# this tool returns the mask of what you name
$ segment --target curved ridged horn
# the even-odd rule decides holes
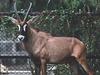
[[[26,20],[30,10],[32,5],[31,1],[30,3],[30,7],[29,5],[28,11],[27,11],[23,21],[24,24]]]
[[[14,10],[17,17],[18,22],[20,23],[21,21],[20,17],[17,12],[16,3],[15,1],[14,3]]]

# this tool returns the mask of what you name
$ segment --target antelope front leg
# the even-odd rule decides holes
[[[41,64],[40,71],[40,75],[47,75],[46,70],[46,60],[45,59],[41,59]]]
[[[35,75],[40,75],[40,65],[39,64],[35,64]]]

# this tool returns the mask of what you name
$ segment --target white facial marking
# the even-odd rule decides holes
[[[20,35],[17,37],[18,41],[23,41],[25,37],[26,36]]]
[[[19,24],[18,26],[18,31],[22,30],[21,29],[21,26]]]
[[[26,23],[23,27],[23,30],[26,31],[26,25],[27,27]]]

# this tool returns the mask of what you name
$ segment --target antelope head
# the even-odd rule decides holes
[[[17,12],[16,5],[16,1],[14,4],[14,8],[17,19],[13,18],[14,17],[9,17],[9,18],[18,28],[19,33],[18,38],[17,36],[18,41],[23,41],[25,39],[25,35],[27,30],[28,25],[30,25],[35,17],[32,17],[30,20],[26,21],[28,14],[32,5],[32,4],[31,2],[27,12],[26,13],[25,18],[24,16],[23,22]]]

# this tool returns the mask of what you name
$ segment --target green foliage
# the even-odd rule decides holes
[[[9,17],[2,17],[4,18],[0,19],[0,30],[1,34],[0,37],[3,38],[5,37],[4,41],[5,40],[9,39],[15,36],[14,34],[16,29],[12,24],[12,22],[7,18]]]
[[[88,50],[88,52],[90,52],[94,51],[96,47],[95,48],[96,36],[98,35],[95,35],[96,27],[97,25],[95,24],[96,20],[96,19],[90,16],[80,16],[82,17],[78,16],[80,17],[77,16],[73,13],[72,14],[70,13],[71,14],[67,13],[66,15],[66,10],[54,10],[50,11],[43,11],[41,16],[39,16],[37,20],[35,20],[37,21],[33,23],[33,26],[36,28],[41,28],[39,29],[47,32],[49,32],[54,35],[59,36],[73,36],[78,38],[86,43]],[[77,19],[75,18],[77,17]]]
[[[67,75],[65,74],[71,75],[71,72],[69,68],[69,65],[66,65],[62,64],[64,65],[59,65],[57,66],[57,70],[55,71],[55,75]]]
[[[100,51],[99,49],[100,49],[100,18],[99,18],[96,16],[92,17],[91,15],[81,16],[83,15],[79,16],[75,15],[75,13],[85,13],[90,11],[93,12],[100,12],[100,1],[98,0],[50,0],[49,4],[45,1],[39,5],[37,7],[37,3],[35,3],[40,1],[38,0],[32,0],[34,5],[33,6],[34,9],[33,10],[37,9],[39,12],[39,10],[43,10],[45,11],[41,12],[41,14],[33,24],[33,28],[38,28],[43,31],[48,32],[55,36],[67,36],[76,37],[81,40],[86,44],[87,48],[88,54],[99,55]],[[0,32],[3,32],[4,36],[8,38],[15,37],[15,36],[17,29],[11,22],[7,17],[4,17],[0,19]],[[66,75],[66,74],[70,75],[70,71],[66,68],[66,65],[58,65],[58,67],[56,71],[55,70],[56,75]],[[24,9],[25,7],[25,11],[27,6],[28,8],[28,5],[25,6],[25,2],[24,4],[23,1],[17,0],[18,11],[20,9]],[[95,63],[93,59],[91,62],[93,67],[97,69],[95,69],[97,72],[98,68],[98,64],[100,64],[99,60],[96,60]],[[23,19],[23,17],[25,14],[24,15],[20,15]],[[41,4],[45,4],[44,5],[43,8]],[[28,19],[32,17],[30,16],[29,16]],[[25,1],[26,3],[28,2],[26,1]],[[0,6],[1,8],[1,4]],[[47,9],[45,10],[43,9]],[[98,71],[99,74],[98,75],[100,74]]]

